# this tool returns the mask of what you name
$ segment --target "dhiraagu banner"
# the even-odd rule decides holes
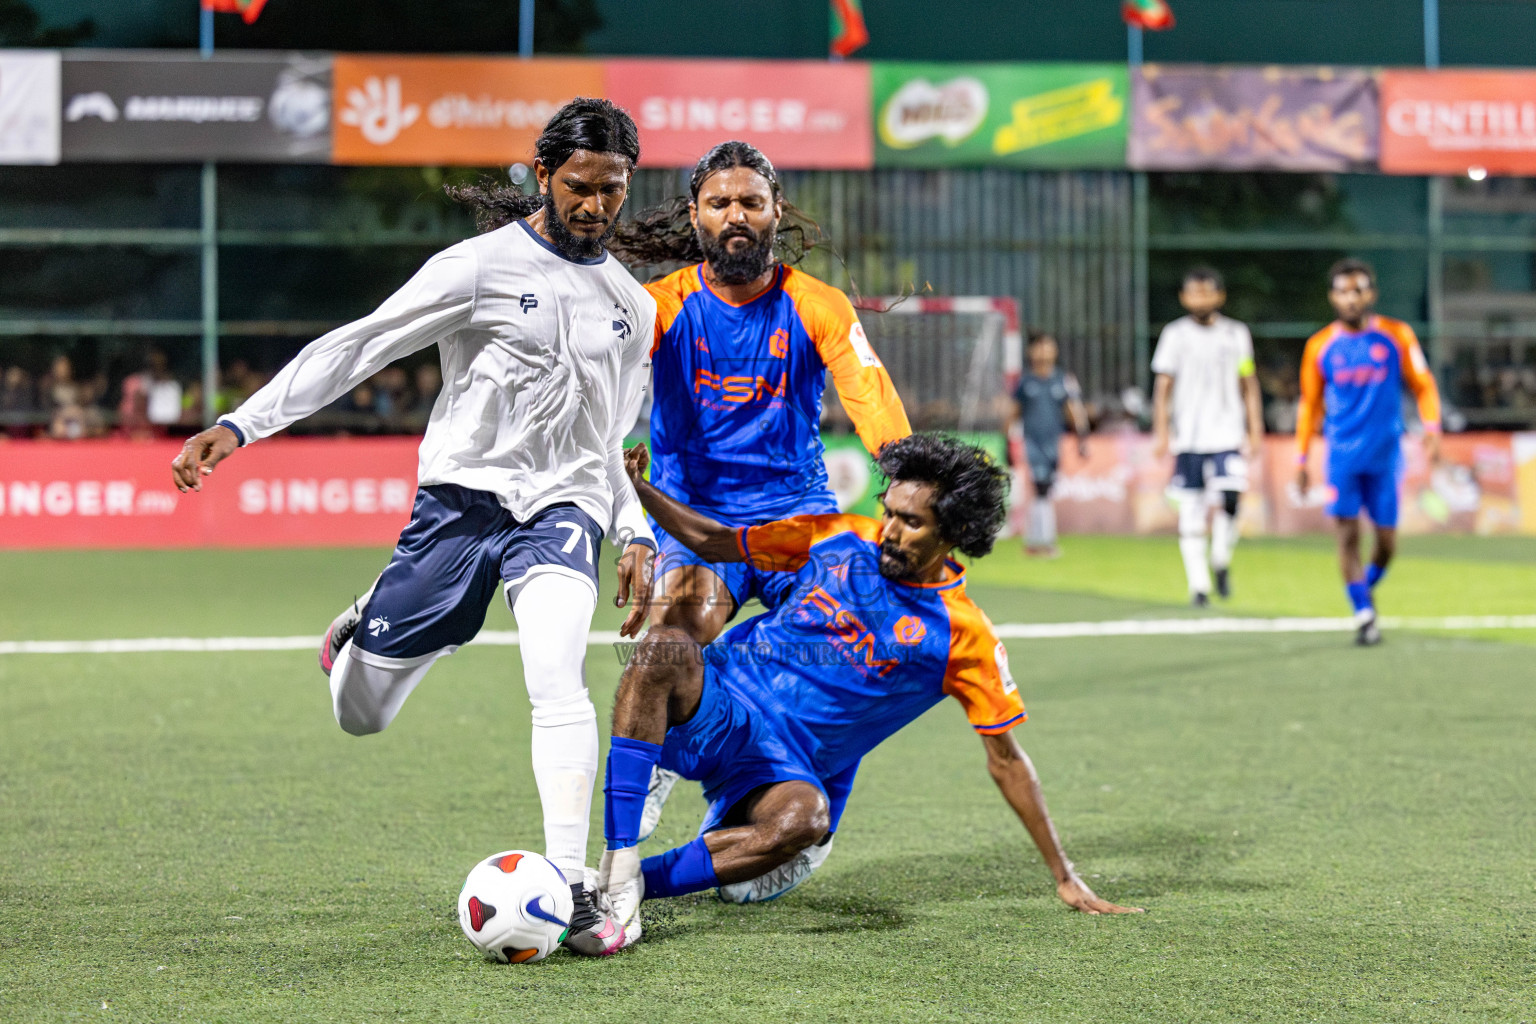
[[[877,167],[929,167],[1001,165],[1035,167],[1125,167],[1129,115],[1129,79],[1125,65],[1105,63],[965,63],[875,62],[871,65],[875,122]]]

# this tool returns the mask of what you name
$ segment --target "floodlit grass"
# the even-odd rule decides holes
[[[1528,645],[1397,630],[1381,648],[1361,652],[1335,633],[1011,642],[1012,665],[1032,714],[1018,735],[1035,760],[1068,851],[1101,895],[1149,910],[1121,919],[1076,916],[1058,902],[1036,852],[986,776],[981,750],[956,707],[940,707],[867,758],[831,859],[812,881],[778,904],[735,909],[701,897],[648,904],[648,940],[608,962],[558,956],[528,968],[486,964],[459,935],[453,903],[465,871],[488,852],[542,842],[536,793],[528,767],[528,707],[515,650],[470,647],[437,666],[388,732],[359,741],[338,730],[310,653],[0,657],[0,1020],[259,1021],[1351,1021],[1536,1021],[1536,817],[1527,812],[1536,782],[1536,672]],[[381,551],[0,554],[0,639],[315,634],[384,562]],[[1026,563],[1009,546],[978,565],[973,593],[997,622],[1184,615],[1177,550],[1170,540],[1075,538],[1060,562]],[[1410,539],[1380,598],[1385,612],[1420,615],[1536,613],[1536,544]],[[1234,614],[1344,614],[1327,543],[1262,541],[1240,549]],[[650,849],[689,838],[703,810],[695,789],[680,788]],[[619,667],[613,652],[593,647],[587,668],[599,708],[609,707]],[[487,625],[511,628],[506,610],[493,606]]]

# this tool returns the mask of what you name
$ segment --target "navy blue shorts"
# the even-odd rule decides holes
[[[1248,490],[1248,469],[1246,461],[1237,450],[1213,453],[1180,453],[1176,455],[1174,473],[1169,485],[1170,490],[1213,491],[1227,491],[1240,492]]]
[[[721,675],[723,669],[705,659],[701,704],[690,721],[667,730],[659,765],[701,783],[709,806],[699,831],[701,835],[720,827],[734,805],[760,786],[792,780],[806,781],[825,791],[825,787],[807,760],[778,734],[770,721],[749,703],[732,694]]]
[[[1341,519],[1354,519],[1364,507],[1375,526],[1395,528],[1399,517],[1399,490],[1403,469],[1402,453],[1396,452],[1388,461],[1367,467],[1329,463],[1328,480],[1331,496],[1327,511],[1330,516]]]
[[[586,581],[596,595],[599,587],[598,561],[603,532],[593,519],[571,503],[547,507],[524,523],[517,522],[492,493],[446,484],[419,487],[410,523],[404,529],[391,560],[376,584],[353,642],[355,647],[372,654],[395,659],[417,659],[462,646],[478,633],[499,583],[506,580],[509,609],[526,582],[542,573],[554,573]]]

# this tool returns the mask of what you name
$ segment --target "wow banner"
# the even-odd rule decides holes
[[[1374,75],[1364,68],[1328,67],[1150,65],[1141,68],[1133,83],[1134,111],[1128,155],[1132,168],[1154,170],[1218,169],[1222,170],[1373,171],[1379,148],[1378,88]]]

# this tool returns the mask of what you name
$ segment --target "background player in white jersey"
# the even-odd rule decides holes
[[[222,459],[322,408],[394,360],[436,343],[445,379],[420,447],[417,502],[390,562],[368,593],[334,621],[319,655],[330,680],[335,716],[345,731],[361,736],[385,729],[434,661],[475,637],[500,581],[519,626],[526,684],[533,707],[532,760],[543,809],[547,855],[571,881],[576,906],[567,943],[590,956],[611,953],[622,943],[622,932],[584,885],[590,802],[598,763],[598,730],[582,674],[587,636],[598,596],[600,544],[606,533],[624,550],[618,569],[618,605],[635,600],[621,632],[637,634],[648,607],[655,542],[624,469],[621,444],[643,401],[656,304],[603,246],[613,230],[640,153],[635,125],[626,113],[606,100],[576,99],[557,112],[536,142],[539,197],[487,184],[449,191],[477,208],[482,233],[435,256],[377,311],[310,344],[240,408],[188,441],[172,468],[179,488],[196,490]]]
[[[1238,537],[1237,515],[1241,493],[1247,489],[1247,460],[1261,453],[1263,433],[1261,398],[1256,376],[1251,335],[1246,325],[1219,313],[1227,298],[1220,273],[1209,267],[1195,267],[1185,274],[1178,300],[1189,313],[1164,327],[1151,364],[1156,377],[1154,403],[1155,454],[1161,458],[1171,450],[1176,459],[1170,490],[1178,506],[1180,546],[1192,605],[1207,606],[1214,568],[1217,593],[1224,598],[1231,596],[1230,565]],[[1209,565],[1207,561],[1207,520],[1211,520]]]

